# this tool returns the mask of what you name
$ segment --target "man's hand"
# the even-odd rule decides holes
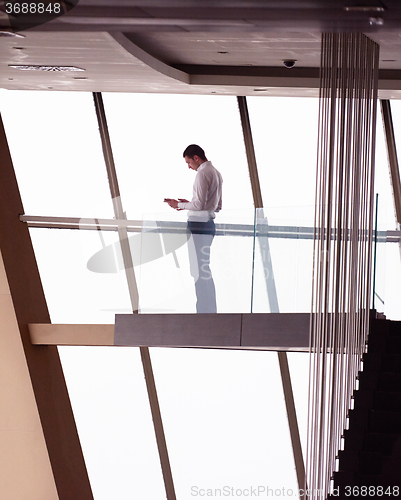
[[[168,203],[169,206],[174,209],[179,210],[183,210],[180,208],[178,208],[178,205],[179,201],[174,199],[166,198],[165,197],[164,202]]]
[[[189,203],[189,200],[185,199],[180,199],[179,197],[178,201],[181,202],[185,203]]]

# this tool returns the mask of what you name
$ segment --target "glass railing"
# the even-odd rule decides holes
[[[386,219],[393,219],[393,215],[384,200],[376,197],[375,204],[375,226],[373,236],[373,270],[371,307],[391,320],[401,320],[401,310],[400,306],[401,302],[401,241],[400,243],[401,232],[396,223],[389,223]]]
[[[194,239],[187,227],[186,212],[172,211],[168,213],[146,215],[143,220],[127,221],[81,219],[79,225],[72,220],[65,226],[81,230],[43,229],[34,227],[30,229],[43,284],[53,322],[100,323],[114,322],[114,314],[132,312],[117,228],[122,225],[127,227],[133,266],[138,287],[141,313],[195,313],[197,301],[195,280],[191,273],[190,251]],[[313,235],[313,207],[292,207],[234,211],[224,210],[215,219],[216,232],[210,248],[210,272],[213,277],[216,299],[216,312],[224,313],[310,312],[312,281]],[[374,266],[371,306],[391,319],[401,320],[401,286],[400,233],[395,226],[381,222],[379,206],[379,222],[373,236],[373,259]],[[51,297],[62,298],[63,308],[58,307],[59,300],[54,301]]]
[[[141,313],[180,313],[213,312],[225,313],[242,312],[310,312],[313,240],[313,207],[284,207],[220,212],[215,219],[215,232],[214,239],[207,235],[192,234],[187,228],[186,212],[172,212],[160,214],[146,214],[143,219],[140,249],[131,247],[132,253],[138,255],[140,264],[136,271],[139,289]],[[213,284],[216,298],[215,306],[211,305],[213,292]]]

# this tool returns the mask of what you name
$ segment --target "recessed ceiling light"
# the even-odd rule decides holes
[[[384,22],[383,18],[377,17],[370,17],[369,20],[369,24],[372,25],[377,26],[381,26],[385,23]]]
[[[72,66],[58,66],[36,65],[9,65],[9,67],[25,71],[39,71],[58,72],[81,71],[85,71],[85,69],[80,68]]]
[[[0,37],[10,37],[21,38],[25,38],[25,36],[18,33],[15,33],[11,31],[4,30],[0,30]]]

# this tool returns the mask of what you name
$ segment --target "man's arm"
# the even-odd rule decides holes
[[[169,206],[177,210],[182,210],[182,208],[180,208],[179,209],[178,204],[182,202],[185,203],[189,203],[189,201],[188,200],[179,198],[178,200],[174,199],[166,198],[165,197],[164,202],[168,203]]]
[[[222,208],[222,187],[223,181],[222,177],[220,173],[218,173],[219,179],[219,184],[220,182],[219,188],[220,194],[218,204],[216,210],[216,212],[219,212]]]
[[[217,207],[215,211],[218,212],[222,209],[222,196],[220,196],[219,201]]]
[[[193,196],[191,201],[185,200],[179,200],[179,208],[188,210],[199,211],[203,210],[206,204],[208,189],[208,183],[204,173],[198,172],[195,178],[193,189]]]

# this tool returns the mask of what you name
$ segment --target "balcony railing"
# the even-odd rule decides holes
[[[196,313],[196,301],[194,280],[190,273],[188,247],[191,235],[187,231],[186,213],[173,211],[162,214],[146,214],[142,220],[89,219],[24,216],[20,218],[33,228],[54,228],[40,239],[34,237],[34,247],[41,267],[49,268],[43,276],[52,275],[52,259],[42,259],[42,244],[59,256],[65,269],[61,281],[43,279],[45,290],[58,286],[57,295],[68,289],[74,288],[78,273],[85,286],[85,297],[96,297],[99,312],[104,316],[108,311],[129,312],[124,293],[124,277],[116,281],[111,277],[124,274],[124,267],[117,230],[122,225],[126,226],[138,288],[141,313]],[[216,216],[216,235],[212,244],[210,265],[216,287],[217,313],[229,313],[310,312],[312,268],[313,222],[312,207],[282,207],[235,211],[224,210]],[[391,303],[400,299],[396,292],[385,295],[392,275],[385,268],[399,266],[399,244],[400,232],[379,227],[376,233],[376,276],[374,290],[375,308],[391,317]],[[88,302],[82,299],[75,301],[76,293],[64,297],[69,309],[82,310],[81,316],[92,322],[96,313],[88,311]],[[104,280],[107,290],[112,287],[113,299],[107,297],[102,284]],[[80,243],[82,263],[77,267],[77,247]],[[79,233],[72,231],[60,231],[60,229],[80,229]]]

